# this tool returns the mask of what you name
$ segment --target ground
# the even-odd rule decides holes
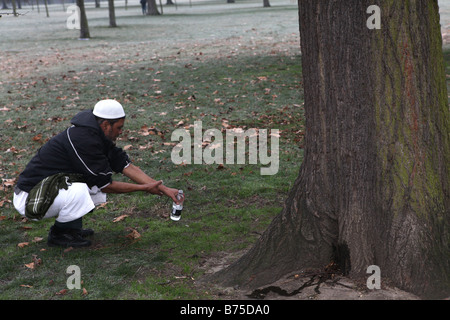
[[[256,289],[245,289],[238,287],[218,288],[214,287],[214,293],[220,299],[255,300],[263,299],[270,300],[421,300],[415,295],[384,283],[381,284],[381,289],[375,289],[371,290],[367,288],[366,279],[355,280],[341,275],[339,273],[310,271],[298,270],[300,271],[288,274],[275,282]],[[229,254],[221,252],[215,256],[208,257],[204,262],[203,268],[206,270],[206,275],[216,272],[227,266],[243,253],[233,253]],[[197,285],[204,286],[200,278]]]

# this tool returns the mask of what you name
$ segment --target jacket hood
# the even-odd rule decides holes
[[[83,127],[90,127],[94,129],[101,130],[92,111],[93,110],[84,110],[86,111],[82,111],[77,114],[71,119],[71,123],[76,126]]]

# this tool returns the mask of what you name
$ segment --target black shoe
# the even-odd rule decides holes
[[[52,226],[48,235],[48,239],[47,243],[49,246],[72,247],[76,248],[79,247],[86,247],[91,245],[91,241],[83,238],[81,234],[80,230],[72,229],[63,229]]]
[[[86,238],[84,237],[88,237],[94,235],[94,230],[90,229],[82,229],[78,232],[80,232],[81,237]]]

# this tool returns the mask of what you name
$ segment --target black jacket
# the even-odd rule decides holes
[[[59,173],[79,173],[83,174],[89,187],[95,186],[102,188],[108,185],[112,182],[112,176],[113,172],[121,172],[131,162],[127,154],[106,137],[97,122],[91,110],[87,110],[79,113],[71,120],[72,126],[55,136],[39,149],[37,153],[30,161],[18,178],[17,187],[22,190],[28,192],[43,179],[52,175]]]

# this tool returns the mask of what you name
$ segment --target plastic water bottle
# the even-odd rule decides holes
[[[177,205],[174,201],[173,203],[172,210],[170,216],[171,219],[175,221],[176,221],[180,220],[183,207],[183,201],[182,201]],[[184,197],[183,190],[179,190],[178,192],[177,199],[179,200],[183,200]]]

